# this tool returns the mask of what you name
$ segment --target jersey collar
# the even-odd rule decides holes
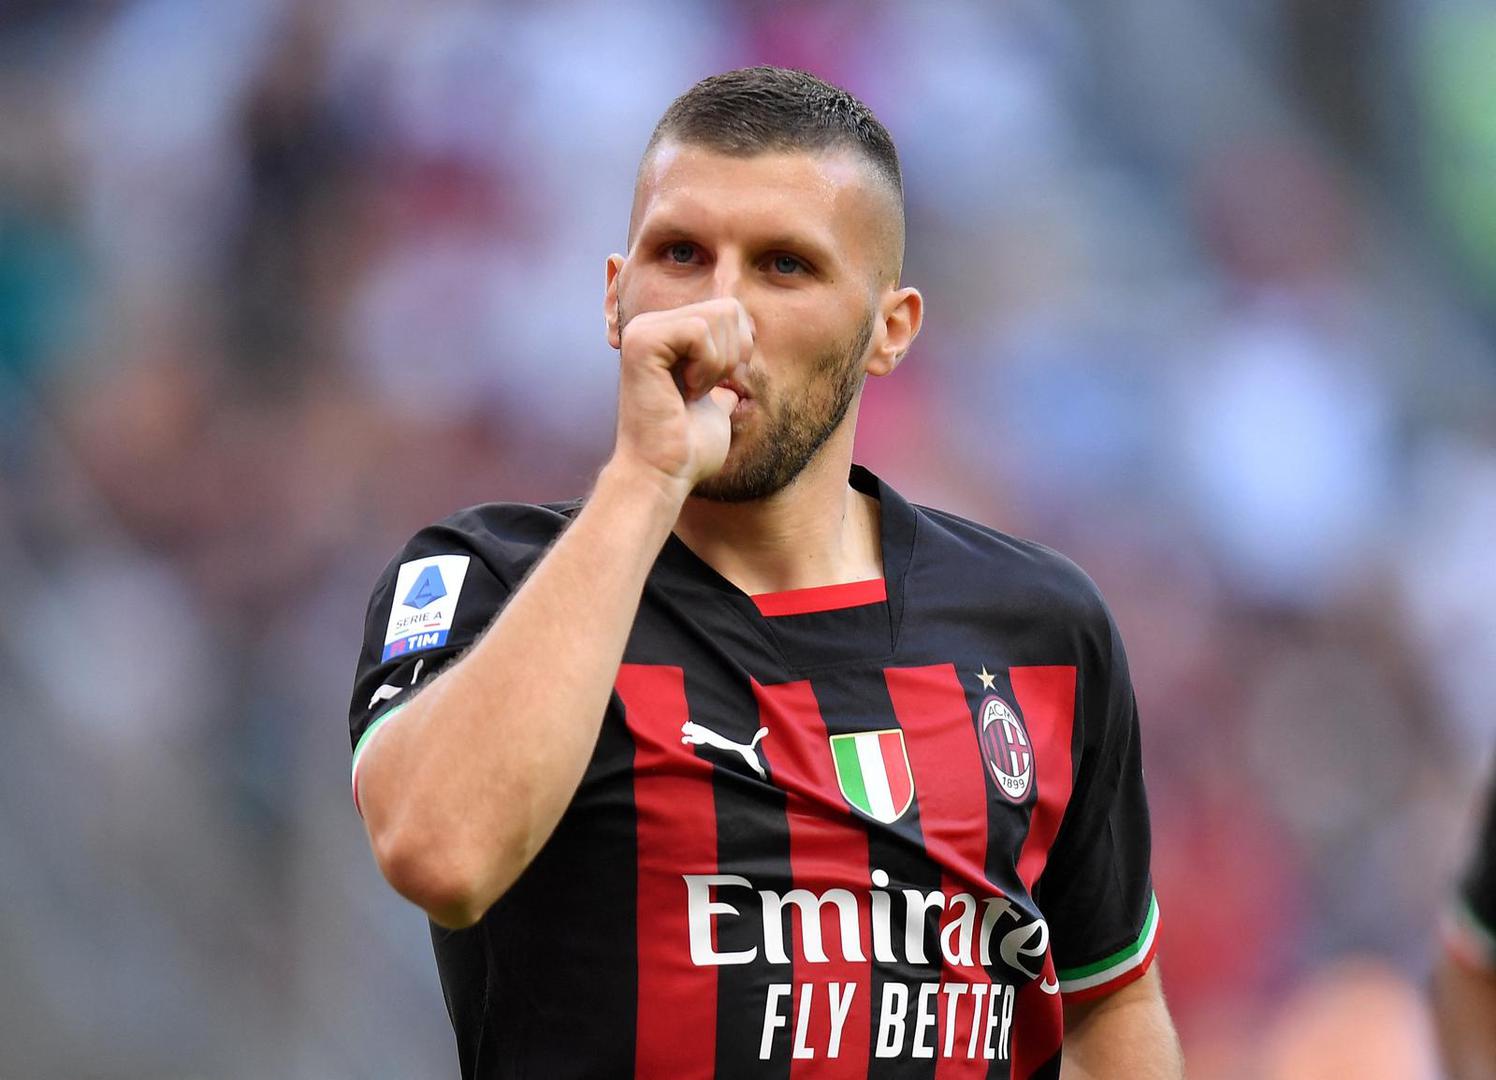
[[[869,585],[831,586],[831,590],[861,591],[860,605],[823,604],[814,612],[795,610],[794,595],[821,591],[810,589],[768,595],[790,602],[768,605],[778,612],[766,614],[761,608],[764,597],[749,596],[711,567],[672,532],[662,550],[651,579],[679,594],[689,594],[694,602],[717,602],[735,613],[778,651],[786,643],[784,631],[797,620],[835,618],[846,613],[837,609],[880,602],[868,595]],[[852,465],[848,481],[854,489],[880,500],[880,539],[884,571],[882,584],[886,606],[887,637],[879,642],[868,642],[867,657],[894,654],[905,607],[904,582],[912,557],[918,521],[915,509],[894,489],[862,465]],[[804,668],[809,657],[799,657],[791,666]],[[844,595],[833,599],[853,599]]]

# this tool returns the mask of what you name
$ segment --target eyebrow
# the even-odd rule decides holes
[[[794,233],[771,234],[763,240],[759,246],[768,251],[784,250],[791,253],[804,252],[817,266],[828,267],[838,262],[834,248],[808,236]]]

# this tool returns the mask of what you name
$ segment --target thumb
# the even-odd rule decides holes
[[[727,387],[715,387],[709,392],[708,397],[729,416],[733,412],[740,400],[739,395],[733,390]]]
[[[730,388],[724,387],[714,387],[701,400],[710,402],[725,415],[730,417],[740,400],[738,394]]]

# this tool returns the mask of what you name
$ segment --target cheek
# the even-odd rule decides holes
[[[767,318],[755,312],[759,349],[770,370],[793,371],[793,378],[803,383],[811,381],[824,374],[824,368],[831,364],[839,368],[847,361],[847,354],[859,340],[863,329],[862,311],[823,303],[799,305],[776,310]]]
[[[679,306],[679,302],[671,302],[669,296],[661,295],[660,287],[646,275],[638,271],[630,272],[626,265],[618,281],[618,304],[625,321],[648,311],[660,311]]]
[[[625,265],[620,275],[618,295],[625,316],[630,318],[641,313],[671,309],[694,302],[702,297],[694,295],[691,283],[683,279],[651,272],[649,268]]]
[[[772,370],[787,364],[789,368],[808,368],[808,361],[825,351],[829,342],[835,339],[835,331],[828,323],[823,304],[755,303],[749,302],[748,308],[756,323],[756,347]]]

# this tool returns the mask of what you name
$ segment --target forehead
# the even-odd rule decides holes
[[[893,197],[870,164],[849,150],[767,152],[748,156],[727,155],[704,147],[666,142],[655,148],[641,168],[631,216],[630,244],[644,231],[663,224],[748,233],[794,231],[853,253],[866,254],[878,228],[893,209]]]

